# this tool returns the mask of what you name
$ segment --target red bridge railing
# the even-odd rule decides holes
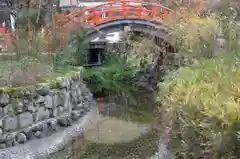
[[[89,7],[83,9],[67,15],[57,15],[54,20],[55,21],[56,29],[55,28],[56,33],[64,38],[71,30],[82,25],[88,25],[93,27],[102,23],[107,22],[114,20],[125,19],[139,19],[153,21],[158,21],[162,19],[167,17],[170,11],[171,10],[159,4],[155,3],[151,3],[143,1],[133,0],[122,0],[120,1],[115,1],[107,2],[103,4],[95,6]],[[12,37],[16,34],[10,31],[6,33],[0,32],[5,35],[0,38],[0,45],[4,45],[7,49],[4,51],[0,49],[0,53],[6,52],[11,52],[14,50],[12,44]],[[31,37],[29,37],[29,38],[31,42]]]
[[[78,21],[80,18],[84,20],[85,24],[92,26],[107,22],[114,20],[123,19],[140,19],[147,20],[151,21],[156,20],[156,21],[167,17],[170,11],[171,10],[159,4],[155,3],[151,3],[142,1],[132,0],[122,0],[120,1],[107,2],[107,3],[91,7],[86,8],[82,10],[72,13],[66,16],[61,20],[57,21],[56,22],[57,25],[63,25],[74,22]]]

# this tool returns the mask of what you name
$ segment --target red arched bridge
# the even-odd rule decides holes
[[[86,8],[64,16],[63,20],[56,22],[60,24],[65,24],[71,22],[78,19],[79,17],[85,20],[85,23],[92,26],[98,25],[107,22],[114,20],[129,19],[139,19],[151,21],[157,21],[167,17],[170,11],[171,10],[159,4],[155,3],[151,3],[143,1],[131,0],[122,0],[120,1],[115,1],[109,2],[99,5]]]
[[[154,35],[163,38],[166,34],[162,19],[166,18],[171,10],[159,4],[149,2],[133,0],[122,0],[120,1],[115,1],[107,2],[103,4],[95,6],[84,8],[81,10],[68,14],[61,14],[56,16],[54,20],[56,34],[64,36],[69,34],[72,29],[76,29],[76,27],[80,27],[84,25],[91,26],[93,28],[91,32],[89,32],[89,36],[95,37],[99,35],[100,31],[105,33],[116,30],[123,30],[125,26],[130,24],[136,31],[143,32],[147,32]],[[8,32],[4,37],[6,43],[8,47],[11,46],[11,34]]]
[[[169,15],[170,9],[156,3],[152,3],[143,1],[131,0],[123,0],[119,1],[115,1],[107,2],[103,4],[86,8],[64,16],[60,15],[57,19],[55,24],[59,27],[65,27],[69,28],[69,26],[76,26],[73,28],[77,28],[83,24],[93,27],[92,31],[90,31],[89,35],[94,37],[99,36],[100,32],[106,33],[116,31],[123,30],[125,26],[131,25],[135,31],[143,32],[147,32],[160,37],[164,37],[165,33],[164,32],[163,19]],[[69,29],[63,32],[64,34],[68,34]],[[160,28],[163,31],[159,31]],[[158,28],[158,31],[155,29]]]

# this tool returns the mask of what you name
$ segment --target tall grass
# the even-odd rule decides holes
[[[197,63],[189,67],[182,68],[166,77],[164,82],[159,84],[159,88],[161,92],[159,95],[159,99],[167,113],[164,117],[171,128],[170,135],[170,148],[178,158],[201,158],[221,159],[238,158],[240,151],[240,109],[239,105],[240,97],[240,58],[239,53],[222,58],[207,60],[201,60]]]

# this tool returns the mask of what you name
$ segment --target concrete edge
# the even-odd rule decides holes
[[[40,139],[38,139],[32,140],[25,144],[0,150],[0,159],[37,159],[44,158],[62,149],[68,144],[73,141],[74,138],[80,136],[84,135],[84,133],[87,129],[86,130],[87,125],[91,123],[95,120],[96,120],[96,112],[97,110],[95,106],[92,106],[92,109],[83,116],[79,121],[75,123],[71,126],[59,131],[55,133],[50,136]]]

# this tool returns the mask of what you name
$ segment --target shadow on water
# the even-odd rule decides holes
[[[121,158],[123,159],[142,158],[146,158],[152,156],[158,148],[157,145],[158,137],[156,131],[152,131],[145,136],[139,137],[129,142],[125,143],[106,144],[100,143],[93,143],[83,139],[82,140],[81,144],[77,144],[73,146],[71,153],[72,151],[71,157],[74,158],[79,158],[88,159],[92,158],[103,159],[117,159]],[[86,150],[83,152],[79,151],[80,147]]]
[[[158,139],[157,131],[153,128],[156,123],[156,119],[154,116],[154,108],[155,108],[153,92],[142,89],[142,90],[113,93],[104,94],[104,97],[96,94],[95,98],[97,102],[97,106],[99,111],[97,120],[87,127],[87,130],[83,137],[76,139],[73,143],[63,150],[49,157],[49,159],[65,158],[72,159],[117,159],[143,159],[151,157],[157,151],[159,138]]]

